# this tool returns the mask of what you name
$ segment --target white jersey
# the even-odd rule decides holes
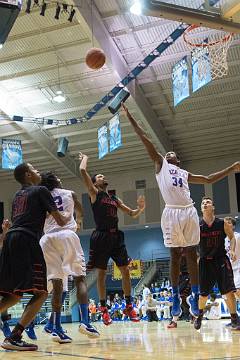
[[[240,233],[236,232],[234,232],[234,234],[236,241],[235,253],[236,257],[236,261],[232,262],[232,265],[233,269],[237,267],[240,268]],[[230,241],[228,237],[226,237],[225,240],[225,248],[227,252],[227,254],[229,254],[230,248]]]
[[[162,167],[160,171],[156,176],[157,182],[163,198],[166,204],[167,205],[185,207],[190,206],[193,202],[190,196],[190,192],[188,184],[188,172],[172,164],[168,163],[166,159],[163,159]]]
[[[75,221],[73,216],[74,212],[74,201],[72,195],[72,191],[59,188],[55,188],[51,193],[57,206],[57,209],[62,212],[66,213],[66,217],[67,216],[71,213],[71,217],[68,223],[62,227],[58,225],[54,218],[51,215],[46,218],[44,228],[44,232],[45,234],[54,232],[59,231],[65,229],[71,230],[75,232],[77,228],[77,226],[76,221]]]

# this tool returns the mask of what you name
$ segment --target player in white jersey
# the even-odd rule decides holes
[[[173,328],[177,326],[176,321],[181,313],[179,290],[178,283],[179,283],[180,265],[182,247],[185,251],[191,284],[192,294],[189,299],[190,311],[193,316],[198,316],[198,294],[199,290],[196,246],[200,240],[199,221],[196,209],[190,195],[188,183],[200,184],[213,183],[223,178],[234,171],[240,171],[240,162],[236,162],[229,167],[223,170],[207,176],[201,175],[194,175],[179,167],[180,161],[175,152],[169,152],[164,156],[159,153],[144,131],[138,124],[129,112],[126,106],[122,103],[122,107],[127,117],[146,148],[149,155],[155,165],[156,179],[163,198],[166,204],[162,215],[161,222],[165,246],[170,248],[170,259],[171,257],[170,272],[171,281],[173,292],[173,302],[172,311],[173,321],[169,324],[169,328]]]
[[[85,279],[86,275],[86,269],[85,260],[79,237],[76,233],[80,228],[82,217],[82,208],[75,193],[69,190],[63,189],[60,179],[52,172],[41,174],[42,180],[41,185],[46,186],[51,193],[59,211],[63,211],[71,216],[69,222],[61,228],[57,224],[51,215],[46,218],[44,229],[44,234],[40,241],[47,267],[47,279],[52,282],[52,315],[45,327],[45,331],[52,334],[53,340],[62,343],[72,342],[72,340],[63,330],[61,326],[61,315],[63,286],[63,282],[70,274],[74,278],[77,290],[77,298],[81,315],[81,322],[79,326],[79,331],[84,334],[93,338],[99,337],[99,333],[94,327],[89,324],[88,311],[88,302],[87,287]],[[76,216],[76,222],[74,218],[74,212]]]
[[[234,277],[234,281],[236,289],[235,295],[237,299],[240,299],[240,233],[236,232],[235,231],[236,221],[234,218],[230,217],[225,217],[224,221],[225,220],[232,226],[232,230],[234,231],[235,241],[236,240],[234,252],[235,256],[233,259],[230,252],[230,241],[228,237],[226,237],[225,242],[225,247],[228,255],[230,259],[233,271]]]

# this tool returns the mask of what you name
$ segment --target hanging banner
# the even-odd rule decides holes
[[[111,152],[116,149],[122,145],[121,136],[121,131],[119,114],[116,114],[109,122],[110,143],[110,152]]]
[[[210,82],[211,82],[212,78],[211,73],[211,65],[209,57],[208,47],[200,47],[191,52],[192,68],[192,88],[193,92],[195,92]]]
[[[103,158],[108,152],[108,129],[107,124],[105,124],[100,128],[98,130],[98,147],[99,159]]]
[[[131,279],[136,279],[141,278],[142,274],[142,269],[141,260],[131,260],[131,261],[128,266],[129,267],[130,275]],[[118,280],[122,279],[122,276],[120,271],[114,261],[113,266],[113,276],[112,276],[114,280]]]
[[[23,162],[21,141],[20,140],[8,139],[2,139],[2,168],[5,169],[15,169],[15,167]]]
[[[185,57],[177,63],[173,68],[172,73],[173,93],[174,102],[174,106],[176,106],[182,101],[188,97],[189,97],[189,86],[188,73],[188,69],[187,58]]]

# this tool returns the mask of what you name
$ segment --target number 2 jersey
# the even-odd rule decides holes
[[[188,172],[172,164],[168,163],[164,157],[160,172],[156,175],[156,179],[164,201],[167,205],[174,206],[182,206],[184,207],[193,204],[193,202],[190,196],[190,192],[188,184]]]
[[[51,193],[52,196],[59,211],[64,212],[65,215],[68,216],[71,214],[71,217],[67,224],[66,224],[62,227],[58,225],[52,216],[48,216],[45,221],[44,230],[45,235],[47,233],[59,231],[66,229],[71,230],[75,232],[77,228],[77,226],[76,222],[74,218],[74,201],[72,195],[72,191],[64,189],[59,188],[55,188]]]

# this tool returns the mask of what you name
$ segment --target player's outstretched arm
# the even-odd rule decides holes
[[[159,168],[159,172],[160,171],[162,164],[163,160],[163,156],[159,153],[142,128],[132,116],[124,103],[122,103],[122,108],[126,117],[128,118],[133,127],[135,131],[142,141],[150,157]]]
[[[72,195],[74,203],[74,209],[76,217],[77,229],[77,231],[80,231],[82,225],[83,213],[83,209],[81,204],[77,197],[76,193],[74,192],[72,192]]]
[[[126,205],[120,200],[118,198],[118,208],[132,217],[135,218],[139,217],[142,212],[144,211],[145,207],[145,197],[143,196],[139,196],[137,200],[137,205],[138,205],[136,209],[132,209]]]
[[[89,195],[91,199],[91,201],[93,204],[96,200],[97,193],[98,191],[96,187],[94,185],[90,176],[87,171],[87,168],[88,156],[80,152],[79,153],[79,157],[80,163],[79,170],[83,178],[83,180],[88,190]]]
[[[197,175],[190,173],[189,172],[188,178],[188,182],[196,184],[204,184],[209,183],[211,184],[222,179],[226,176],[233,172],[239,172],[240,170],[240,162],[235,162],[230,166],[218,172],[211,174],[207,176],[201,175]]]

